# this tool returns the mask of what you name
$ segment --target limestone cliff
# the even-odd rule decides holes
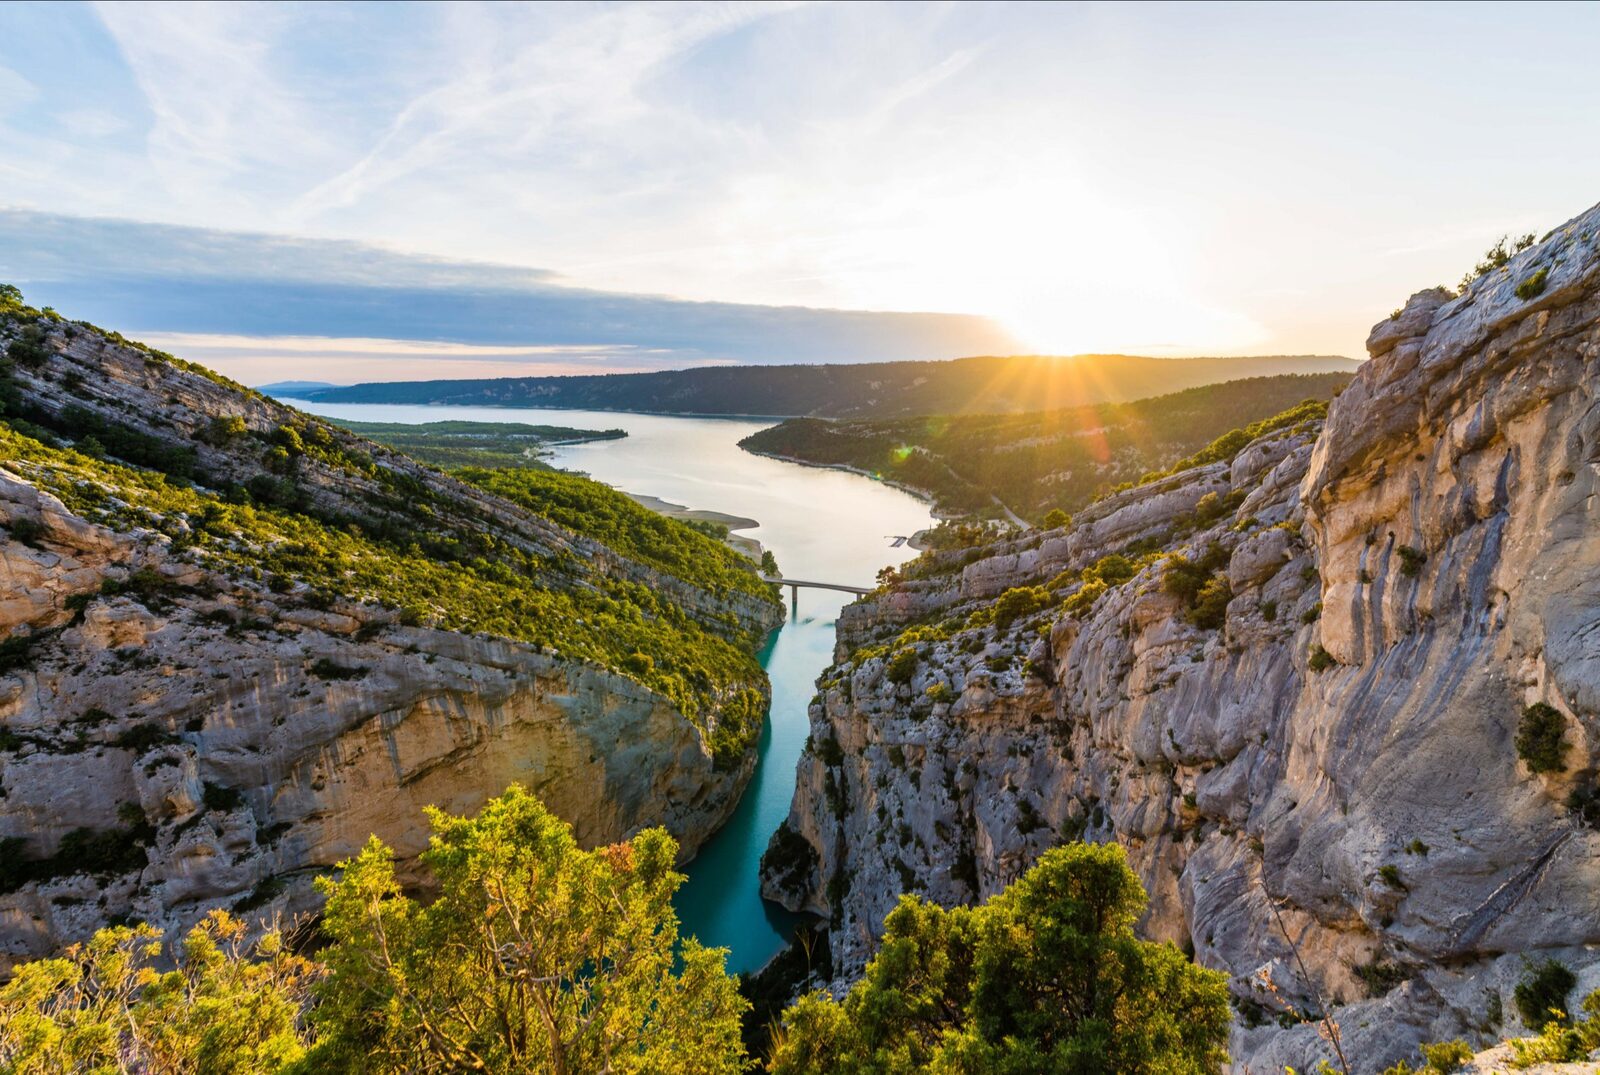
[[[1015,877],[1046,847],[1072,837],[1122,842],[1151,895],[1144,931],[1192,949],[1199,962],[1230,973],[1242,1015],[1231,1049],[1238,1071],[1305,1070],[1328,1051],[1306,1014],[1333,1006],[1355,1071],[1416,1058],[1415,1043],[1457,1037],[1488,1045],[1517,1027],[1509,992],[1529,957],[1555,956],[1579,972],[1578,996],[1600,984],[1600,808],[1595,783],[1600,707],[1600,380],[1600,207],[1595,207],[1456,296],[1424,291],[1372,331],[1369,361],[1321,421],[1273,431],[1235,455],[1102,500],[1063,531],[1032,533],[980,551],[923,557],[902,582],[845,610],[836,665],[821,680],[792,810],[764,865],[767,894],[832,918],[836,975],[848,979],[872,952],[876,927],[902,891],[949,903],[985,898]],[[1514,744],[1525,713],[1550,713],[1560,739],[1560,769],[1533,772]]]
[[[79,429],[110,422],[133,454],[183,453],[200,487],[100,466],[10,434],[0,464],[0,967],[55,951],[110,921],[141,920],[180,930],[217,905],[265,917],[314,909],[311,881],[376,833],[407,859],[426,846],[425,805],[469,813],[514,780],[529,786],[589,844],[617,840],[647,825],[667,825],[690,855],[730,814],[754,766],[753,733],[732,759],[716,757],[711,739],[733,703],[764,705],[766,683],[748,650],[781,619],[781,605],[758,586],[712,587],[618,553],[602,542],[202,372],[70,323],[40,322],[11,377],[20,408],[40,422],[66,412]],[[486,610],[529,593],[584,594],[581,608],[695,636],[702,652],[744,654],[724,682],[698,681],[682,694],[702,703],[692,714],[634,670],[543,643],[494,637],[438,615],[393,605],[355,569],[322,572],[315,587],[295,574],[291,542],[232,532],[206,515],[226,501],[206,491],[264,475],[263,450],[295,500],[276,517],[306,544],[315,532],[367,543],[424,520],[418,539],[445,543],[471,531],[488,537],[463,567],[546,589],[486,591]],[[298,443],[289,426],[317,443],[283,462],[269,444]],[[647,589],[663,603],[635,609],[626,602]],[[183,493],[188,511],[150,504]],[[20,420],[16,429],[50,437]]]

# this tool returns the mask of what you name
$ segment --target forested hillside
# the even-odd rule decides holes
[[[1197,388],[1134,402],[1019,415],[950,415],[899,420],[833,422],[810,418],[792,419],[746,438],[740,445],[752,451],[819,464],[852,467],[929,492],[943,511],[996,515],[1002,505],[1035,522],[1052,510],[1075,511],[1098,493],[1167,467],[1234,430],[1283,412],[1304,399],[1326,401],[1351,379],[1347,373],[1323,373],[1255,378]]]
[[[659,413],[884,418],[916,415],[1020,413],[1132,400],[1207,384],[1291,373],[1353,373],[1359,365],[1349,359],[1321,356],[1164,359],[1122,355],[975,357],[951,361],[777,366],[729,366],[635,374],[379,383],[306,391],[299,395],[327,402],[485,405],[617,410]]]

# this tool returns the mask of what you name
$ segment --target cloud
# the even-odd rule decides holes
[[[31,300],[133,334],[197,333],[211,336],[360,338],[363,355],[370,339],[430,341],[429,361],[552,361],[557,352],[569,364],[603,354],[615,368],[671,368],[717,361],[762,363],[944,358],[1016,351],[1016,341],[987,319],[970,315],[861,311],[706,302],[560,286],[542,270],[422,258],[355,243],[230,232],[0,210],[0,277],[21,285]],[[303,353],[281,375],[314,375],[317,365]],[[440,344],[472,345],[477,352],[454,352]],[[330,355],[329,345],[319,345],[319,362]],[[275,353],[292,358],[282,343]]]
[[[691,358],[661,349],[583,345],[514,346],[368,338],[246,336],[233,334],[176,333],[142,333],[142,342],[218,370],[245,383],[259,384],[285,378],[310,378],[345,383],[407,379],[497,377],[639,372],[659,369],[665,360],[677,367],[727,364],[726,360]]]

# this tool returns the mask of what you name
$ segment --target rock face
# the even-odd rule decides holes
[[[792,810],[763,871],[768,896],[832,918],[836,976],[848,980],[872,953],[876,927],[902,891],[951,904],[995,893],[1051,845],[1076,837],[1123,843],[1151,896],[1144,932],[1191,948],[1200,963],[1229,972],[1242,1014],[1231,1049],[1237,1071],[1306,1070],[1329,1053],[1312,1021],[1284,1029],[1263,1017],[1334,1009],[1353,1071],[1376,1072],[1428,1041],[1459,1037],[1487,1045],[1517,1028],[1510,992],[1529,957],[1555,956],[1579,973],[1578,997],[1600,985],[1600,809],[1595,780],[1600,729],[1600,414],[1594,399],[1600,353],[1600,206],[1453,297],[1424,291],[1372,332],[1371,358],[1320,425],[1270,434],[1236,456],[1100,502],[1067,529],[924,562],[920,577],[850,608],[840,622],[839,663],[822,679]],[[1560,770],[1532,772],[1514,744],[1524,711],[1539,704],[1555,711],[1563,745]],[[1199,561],[1210,558],[1227,610],[1211,618],[1166,578],[1168,552]],[[1052,605],[998,628],[985,621],[999,594],[1057,579]],[[1079,573],[1109,554],[1126,553],[1136,573],[1093,600]]]
[[[537,645],[407,624],[397,610],[361,600],[335,600],[199,555],[154,528],[101,526],[40,487],[33,463],[0,462],[0,969],[58,950],[113,920],[141,920],[179,931],[216,906],[265,917],[314,911],[312,881],[376,834],[408,861],[427,845],[426,805],[468,813],[516,780],[536,793],[590,845],[619,840],[648,825],[666,825],[689,855],[727,819],[754,767],[753,748],[734,765],[714,763],[705,719],[693,723],[672,701],[624,675]],[[293,411],[81,330],[40,366],[19,375],[27,400],[42,409],[85,403],[151,435],[184,444],[215,417],[242,414],[252,428],[276,429]],[[437,511],[457,511],[504,540],[647,586],[717,630],[758,638],[781,620],[781,605],[737,593],[713,594],[395,454],[348,438],[428,494]],[[392,495],[394,484],[355,469],[310,465],[299,476],[321,506],[353,510]],[[247,457],[195,441],[208,479],[252,474]]]

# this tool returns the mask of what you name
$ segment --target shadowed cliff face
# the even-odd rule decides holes
[[[1029,535],[964,564],[959,553],[924,562],[922,575],[846,610],[837,664],[822,680],[788,827],[815,852],[775,856],[765,878],[769,895],[832,917],[837,975],[853,976],[872,951],[876,926],[902,890],[950,903],[984,898],[1018,875],[1045,847],[1076,836],[1126,845],[1152,897],[1144,931],[1192,947],[1199,962],[1231,972],[1244,1014],[1232,1048],[1238,1070],[1306,1069],[1325,1051],[1312,1024],[1285,1030],[1260,1018],[1337,1003],[1346,1049],[1363,1072],[1415,1055],[1415,1043],[1459,1036],[1483,1042],[1516,1027],[1510,992],[1528,956],[1552,954],[1580,971],[1579,994],[1600,984],[1600,896],[1600,835],[1592,826],[1600,700],[1600,417],[1593,399],[1600,348],[1600,206],[1455,297],[1425,291],[1373,330],[1369,361],[1319,425],[1264,437],[1236,457],[1104,500],[1067,530]],[[1513,744],[1525,709],[1542,703],[1560,716],[1562,769],[1533,773]],[[1169,552],[1200,562],[1209,558],[1226,613],[1166,580]],[[1128,552],[1134,574],[1092,600],[1080,573],[1113,552]],[[1002,629],[982,621],[1008,588],[1058,584]]]
[[[638,676],[540,644],[422,625],[372,592],[341,596],[276,569],[250,571],[250,558],[284,542],[242,534],[198,541],[204,511],[150,508],[138,489],[113,487],[117,468],[71,468],[64,457],[8,434],[0,475],[0,794],[0,967],[55,951],[115,919],[182,929],[218,905],[263,917],[316,910],[311,881],[377,834],[408,861],[426,846],[425,805],[467,814],[515,780],[536,793],[590,845],[619,840],[646,826],[665,824],[691,856],[732,810],[755,765],[754,736],[733,760],[715,757],[711,742],[728,696],[765,710],[766,679],[748,651],[722,681],[701,685],[693,715]],[[617,611],[625,598],[645,589],[671,604],[683,632],[705,631],[699,652],[739,654],[779,623],[782,607],[759,587],[704,586],[626,556],[512,503],[326,426],[324,446],[293,463],[301,510],[372,532],[423,504],[432,536],[473,530],[493,537],[480,558],[515,549],[523,570],[549,565],[539,584],[606,596],[574,607]],[[208,436],[213,418],[241,416],[247,430],[272,431],[306,416],[90,331],[53,327],[44,356],[15,372],[25,405],[46,416],[79,405],[168,446],[194,451],[196,473],[214,485],[261,475],[261,438]],[[171,497],[199,495],[177,482]]]

